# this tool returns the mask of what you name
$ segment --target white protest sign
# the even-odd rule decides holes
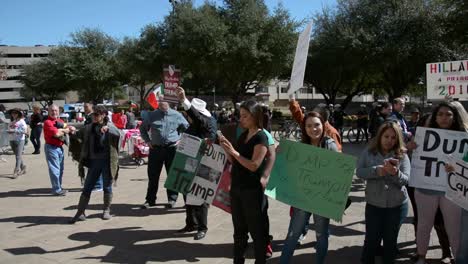
[[[456,158],[461,159],[468,149],[468,133],[459,131],[418,127],[416,131],[415,142],[418,146],[413,152],[411,163],[411,175],[409,185],[413,187],[445,192],[447,184],[447,176],[444,166],[450,155]]]
[[[447,96],[450,96],[454,98],[468,98],[468,60],[461,60],[463,61],[440,62],[426,64],[427,99],[443,99]]]
[[[190,191],[187,195],[187,204],[194,205],[200,205],[204,202],[210,204],[213,202],[220,180],[227,161],[227,156],[224,150],[219,145],[211,144],[212,145],[207,145],[204,152],[192,183]]]
[[[450,163],[454,166],[455,170],[453,173],[449,173],[448,178],[448,182],[446,190],[446,198],[452,201],[463,209],[468,210],[468,163],[465,162],[459,159],[454,159]]]
[[[201,139],[191,135],[183,133],[181,136],[181,140],[180,140],[178,145],[176,151],[191,157],[196,158],[198,154],[198,152],[202,143]]]
[[[303,32],[299,35],[292,71],[290,81],[290,87],[287,94],[291,94],[303,87],[304,78],[309,46],[311,32],[312,26],[312,20],[306,27]]]

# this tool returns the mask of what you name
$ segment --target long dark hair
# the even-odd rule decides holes
[[[433,111],[430,119],[429,126],[431,128],[440,128],[436,121],[437,115],[437,114],[443,106],[444,107],[449,108],[451,112],[452,111],[453,115],[453,119],[452,126],[447,130],[464,131],[465,131],[459,114],[457,109],[450,104],[446,102],[443,102],[436,106]]]
[[[311,144],[311,139],[307,134],[305,126],[306,122],[307,119],[315,117],[319,119],[322,125],[323,130],[322,133],[320,140],[320,143],[323,139],[325,130],[325,123],[324,119],[320,113],[313,111],[311,112],[309,112],[305,115],[303,120],[301,124],[301,130],[302,134],[301,138],[301,142],[307,144]]]
[[[263,111],[261,105],[255,101],[251,100],[250,100],[243,102],[239,107],[247,111],[251,114],[254,119],[254,122],[257,127],[261,129],[263,129]]]

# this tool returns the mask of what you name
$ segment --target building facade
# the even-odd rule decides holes
[[[28,47],[22,47],[1,45],[0,48],[0,104],[2,104],[8,109],[18,107],[22,109],[29,109],[33,103],[20,96],[20,92],[24,85],[18,81],[21,74],[21,69],[26,65],[45,57],[47,57],[53,47],[39,45]],[[64,101],[58,101],[58,103],[63,105]]]

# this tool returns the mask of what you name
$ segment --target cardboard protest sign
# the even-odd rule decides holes
[[[305,144],[286,140],[282,140],[279,147],[280,151],[277,155],[273,170],[268,184],[265,193],[272,198],[300,209],[339,221],[341,221],[352,182],[352,178],[354,174],[356,161],[354,157]]]
[[[180,81],[181,71],[180,69],[176,69],[175,65],[169,65],[163,69],[164,81],[164,100],[170,102],[177,103],[179,102],[177,97],[176,90],[176,89],[179,85]]]
[[[177,148],[176,154],[166,180],[165,185],[166,188],[182,193],[187,195],[187,204],[196,205],[207,203],[211,204],[215,195],[225,166],[227,161],[227,156],[223,149],[218,145],[214,144],[208,145],[204,143],[202,139],[189,135],[183,134],[180,142]]]
[[[287,94],[291,94],[303,87],[304,78],[309,46],[311,32],[312,26],[312,20],[300,35],[298,39],[296,50],[290,81],[290,86]]]
[[[447,187],[447,175],[444,167],[445,163],[450,155],[460,160],[468,149],[468,133],[459,131],[418,127],[416,131],[415,142],[419,146],[413,151],[411,163],[411,173],[409,185],[413,187],[439,191],[445,191]]]
[[[462,208],[468,211],[468,163],[462,160],[458,159],[452,159],[451,164],[454,165],[455,171],[448,174],[448,182],[446,190],[446,197]]]
[[[168,174],[165,184],[165,188],[173,190],[183,194],[187,194],[190,190],[192,183],[193,179],[198,168],[199,162],[201,158],[202,153],[199,151],[203,141],[199,138],[186,134],[182,134],[181,139],[177,148],[175,156],[170,168]]]
[[[450,96],[454,98],[468,98],[468,60],[464,60],[460,61],[443,62],[431,63],[426,64],[427,93],[427,99],[443,99],[447,96]]]

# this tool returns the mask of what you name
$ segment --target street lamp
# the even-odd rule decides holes
[[[425,91],[423,89],[424,83],[422,79],[423,78],[419,78],[419,80],[418,84],[420,87],[423,93],[421,98],[423,109],[425,109],[425,97],[424,93]]]
[[[212,90],[213,94],[213,105],[217,104],[216,103],[216,99],[215,95],[216,89],[214,86]]]

